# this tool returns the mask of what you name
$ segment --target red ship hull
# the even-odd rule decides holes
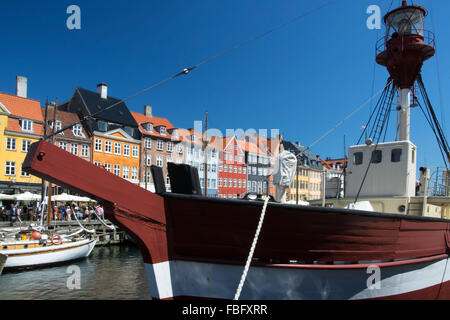
[[[447,267],[450,244],[450,226],[448,220],[327,208],[269,203],[251,267],[241,294],[243,299],[450,299],[450,271]],[[232,299],[239,283],[263,206],[260,201],[218,199],[176,194],[156,195],[44,141],[40,141],[31,146],[23,167],[30,173],[102,201],[107,218],[124,230],[137,242],[142,252],[152,296],[158,299],[167,299],[191,297],[197,298]]]

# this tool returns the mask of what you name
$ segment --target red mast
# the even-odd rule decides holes
[[[399,140],[409,140],[410,114],[410,92],[420,72],[424,61],[432,57],[435,53],[434,37],[433,33],[424,29],[424,22],[427,11],[425,8],[415,5],[408,5],[406,0],[403,0],[402,6],[386,14],[384,18],[384,22],[386,26],[386,33],[384,37],[378,41],[376,51],[376,62],[381,65],[386,67],[395,84],[399,89],[399,105],[400,119]]]

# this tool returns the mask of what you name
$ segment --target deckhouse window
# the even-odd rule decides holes
[[[361,165],[363,162],[363,153],[361,152],[357,152],[353,154],[353,164],[356,165]]]
[[[393,163],[399,162],[401,161],[402,149],[393,149],[391,152],[391,162],[395,162]]]
[[[380,150],[375,150],[372,152],[371,163],[381,163],[382,161],[382,151]]]

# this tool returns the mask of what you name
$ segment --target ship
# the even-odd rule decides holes
[[[346,175],[345,199],[325,200],[323,205],[301,205],[278,202],[269,197],[263,198],[225,199],[202,196],[196,169],[184,164],[170,164],[169,173],[172,193],[165,192],[162,172],[153,166],[152,171],[155,183],[155,193],[148,191],[67,152],[44,140],[32,144],[22,167],[26,172],[94,199],[103,204],[106,217],[133,238],[141,250],[152,298],[161,300],[184,299],[305,300],[413,299],[450,299],[450,243],[449,196],[429,197],[426,189],[427,169],[421,168],[424,187],[416,186],[417,148],[409,139],[411,90],[418,84],[423,88],[420,73],[423,62],[435,54],[434,37],[424,31],[425,7],[403,4],[385,15],[386,33],[377,49],[377,62],[388,69],[390,76],[379,104],[380,108],[372,135],[364,143],[350,147]],[[395,141],[381,142],[384,120],[388,116],[394,95],[398,95],[399,136]]]

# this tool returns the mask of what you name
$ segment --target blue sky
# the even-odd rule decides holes
[[[46,99],[64,101],[70,98],[77,85],[94,91],[98,83],[105,82],[109,87],[109,96],[124,98],[167,77],[316,7],[327,1],[285,0],[223,0],[117,1],[47,1],[3,0],[0,4],[0,34],[2,41],[0,60],[0,91],[14,93],[16,74],[28,77],[28,96],[44,104]],[[228,129],[279,129],[286,139],[308,146],[383,87],[388,75],[384,68],[375,64],[375,41],[383,35],[383,30],[370,30],[366,27],[367,7],[373,4],[380,5],[383,16],[390,6],[400,6],[401,0],[337,0],[334,4],[200,67],[187,76],[178,78],[126,102],[132,111],[143,112],[143,105],[152,105],[154,115],[168,118],[176,127],[193,128],[194,120],[203,120],[206,111],[209,116],[209,126],[224,131]],[[427,18],[426,28],[436,33],[442,94],[439,95],[436,56],[427,62],[422,70],[425,84],[442,125],[450,123],[449,112],[444,109],[450,105],[449,85],[450,55],[450,30],[447,15],[450,10],[450,3],[445,0],[417,0],[413,2],[434,9]],[[344,134],[347,146],[356,143],[370,112],[369,105],[311,149],[323,157],[342,157],[344,152]],[[433,134],[417,108],[412,115],[412,140],[419,148],[419,165],[443,165]],[[73,3],[81,8],[81,30],[68,30],[66,8]]]

